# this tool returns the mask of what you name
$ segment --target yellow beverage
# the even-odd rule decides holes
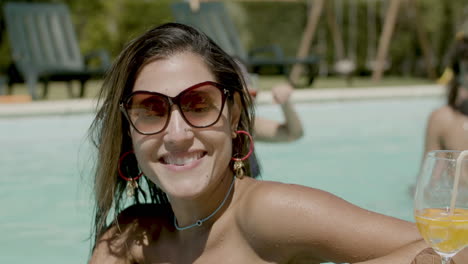
[[[458,208],[454,210],[453,214],[449,214],[447,209],[433,208],[415,212],[416,223],[421,234],[427,243],[429,243],[433,249],[439,252],[448,254],[455,253],[467,246],[468,246],[468,209],[462,209]]]

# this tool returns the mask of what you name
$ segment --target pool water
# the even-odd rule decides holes
[[[314,104],[298,104],[297,108],[305,127],[305,136],[297,142],[270,144],[257,142],[256,147],[263,171],[263,179],[301,184],[326,190],[364,208],[412,221],[412,199],[408,193],[408,188],[415,180],[423,149],[424,131],[427,118],[432,110],[443,103],[441,98],[339,102]],[[90,173],[92,155],[86,137],[87,129],[92,119],[92,115],[69,115],[7,119],[0,119],[1,143],[0,166],[2,170],[0,180],[0,204],[1,208],[0,227],[0,263],[86,263],[90,246],[88,238],[92,220]],[[278,120],[282,118],[277,105],[259,106],[258,114]]]
[[[413,99],[380,101],[340,102],[321,104],[304,104],[297,107],[305,127],[305,137],[293,143],[275,144],[257,144],[257,149],[260,153],[259,157],[263,170],[264,179],[268,179],[300,184],[326,190],[364,208],[403,219],[413,221],[412,210],[412,198],[407,190],[415,182],[423,152],[426,121],[431,111],[443,103],[442,99]],[[277,106],[259,108],[258,115],[274,118],[281,115]]]

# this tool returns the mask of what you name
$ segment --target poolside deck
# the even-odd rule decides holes
[[[436,84],[429,85],[392,86],[382,87],[350,88],[302,89],[295,90],[291,99],[294,102],[313,102],[318,103],[322,102],[356,100],[384,99],[445,96],[445,86]],[[68,99],[66,100],[43,101],[0,104],[0,118],[24,117],[28,117],[40,115],[63,115],[74,114],[91,113],[95,111],[97,102],[93,99]],[[263,91],[257,97],[257,104],[268,104],[272,103],[272,97],[271,92]]]

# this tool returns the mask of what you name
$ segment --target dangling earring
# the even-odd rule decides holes
[[[122,163],[125,157],[130,154],[134,154],[134,151],[128,151],[121,155],[120,160],[119,158],[118,168],[119,176],[123,179],[127,181],[126,191],[127,197],[131,198],[135,195],[135,191],[138,187],[138,185],[137,181],[143,174],[143,172],[141,172],[135,177],[130,177],[130,178],[125,176],[121,169],[122,165]]]
[[[235,161],[233,167],[235,174],[237,178],[243,178],[245,174],[245,170],[244,161],[250,157],[253,151],[254,145],[252,136],[247,131],[239,130],[235,132],[237,135],[242,134],[247,135],[250,141],[249,150],[249,152],[244,157],[240,158],[238,158],[232,157],[231,160]]]

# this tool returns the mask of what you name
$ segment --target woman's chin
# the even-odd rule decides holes
[[[203,191],[205,186],[207,185],[208,177],[204,177],[202,173],[196,173],[195,174],[193,170],[190,174],[186,174],[178,173],[178,175],[172,175],[171,178],[166,178],[163,184],[164,189],[167,195],[173,199],[184,199],[191,200],[195,198],[200,195]]]

